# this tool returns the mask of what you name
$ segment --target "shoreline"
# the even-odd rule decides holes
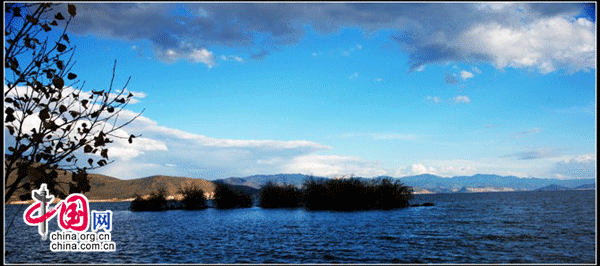
[[[413,193],[414,195],[425,194],[431,195],[434,194],[444,194],[467,193],[492,193],[515,192],[535,192],[539,190],[497,190],[495,191],[479,191],[457,192],[459,191],[453,192],[430,192],[432,191],[424,192],[419,192]],[[131,202],[136,198],[131,198],[121,199],[113,198],[111,199],[91,199],[87,200],[91,203],[106,202]],[[16,205],[25,204],[30,205],[34,203],[34,200],[29,200],[27,201],[13,201],[4,204],[7,205]],[[576,190],[580,191],[591,190],[596,190],[592,188],[590,189],[567,189],[570,190]],[[61,199],[54,198],[56,199],[50,204],[57,204]],[[174,198],[169,198],[166,200],[174,200]],[[561,190],[555,190],[558,191],[563,191]]]

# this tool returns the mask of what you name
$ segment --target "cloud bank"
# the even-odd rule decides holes
[[[483,158],[471,160],[431,160],[409,164],[408,166],[388,165],[358,157],[333,154],[325,155],[319,153],[332,151],[333,147],[307,140],[251,140],[216,138],[162,126],[155,121],[144,116],[140,116],[128,126],[114,133],[119,136],[140,135],[131,145],[126,139],[112,138],[114,142],[108,145],[108,156],[114,162],[93,172],[126,179],[137,178],[159,174],[214,179],[235,176],[247,176],[257,174],[296,173],[320,176],[354,176],[370,177],[388,175],[400,177],[409,175],[430,174],[447,177],[480,173],[490,173],[525,177],[590,178],[596,176],[596,154],[589,154],[555,159],[555,154],[552,150],[544,149],[522,152],[496,158]],[[416,140],[420,136],[408,134],[392,134],[372,133],[370,134],[346,134],[341,137],[366,137],[376,141],[388,141],[403,142]],[[126,121],[138,114],[128,110],[122,110],[119,120]],[[32,128],[38,122],[36,114],[30,116],[33,120],[26,122],[25,128]],[[14,142],[5,127],[5,149]],[[540,131],[535,128],[525,132],[530,134]],[[143,92],[135,92],[134,95],[145,96]]]
[[[552,172],[557,178],[565,179],[582,178],[595,178],[597,174],[597,164],[596,154],[585,154],[577,156],[571,158],[562,160],[554,164]]]
[[[410,58],[409,64],[412,70],[422,70],[425,65],[452,62],[478,62],[489,63],[500,69],[507,67],[533,69],[545,74],[563,69],[569,72],[588,71],[596,68],[596,26],[594,12],[585,12],[591,5],[575,3],[444,3],[280,3],[82,3],[78,3],[78,16],[69,29],[76,34],[91,34],[128,41],[146,40],[150,42],[158,59],[168,62],[184,59],[213,67],[215,58],[209,50],[212,46],[237,47],[246,47],[250,58],[259,60],[281,46],[299,43],[305,33],[305,26],[309,26],[324,35],[349,27],[359,27],[366,35],[381,30],[394,32],[390,37]],[[470,75],[465,73],[461,77],[466,80]]]
[[[125,140],[115,141],[109,151],[109,156],[117,160],[112,165],[99,169],[101,173],[122,178],[134,178],[157,174],[197,177],[209,179],[220,178],[239,175],[249,175],[257,173],[272,173],[273,169],[283,169],[279,166],[295,161],[300,156],[304,156],[319,151],[324,151],[332,149],[325,145],[305,140],[291,140],[287,141],[275,140],[248,140],[216,138],[161,126],[157,122],[142,116],[127,126],[126,131],[141,135],[144,137],[134,139],[134,144],[130,144]],[[133,117],[135,113],[128,111],[123,113],[122,119]],[[135,168],[129,167],[136,164]],[[145,167],[136,167],[141,165]]]

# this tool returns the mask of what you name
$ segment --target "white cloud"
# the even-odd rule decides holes
[[[354,72],[353,74],[349,76],[349,79],[354,79],[358,78],[358,74],[359,76],[358,72]]]
[[[426,164],[420,163],[412,164],[407,167],[403,169],[398,169],[396,172],[396,176],[400,177],[407,176],[427,174],[435,175],[443,177],[449,177],[465,175],[472,175],[477,173],[477,169],[469,164],[472,163],[464,160],[459,162],[452,162],[452,165],[445,165],[437,167],[429,166],[424,165]]]
[[[159,59],[169,63],[175,62],[181,59],[186,59],[193,63],[202,63],[206,65],[210,69],[216,65],[215,58],[214,54],[208,50],[204,48],[197,49],[193,48],[179,48],[177,49],[155,50],[156,54]]]
[[[146,97],[147,96],[146,93],[142,92],[128,91],[133,95],[132,97],[141,99]],[[127,90],[126,92],[128,92]]]
[[[435,103],[439,103],[441,102],[441,98],[436,96],[428,96],[427,95],[426,100],[431,101],[433,101]]]
[[[190,54],[187,56],[190,61],[195,62],[200,62],[205,64],[208,68],[212,68],[216,64],[214,60],[214,56],[213,53],[204,48],[200,49],[196,49],[192,50]]]
[[[94,34],[119,39],[133,41],[145,40],[150,42],[158,58],[168,62],[174,59],[183,58],[204,46],[234,46],[278,50],[278,46],[296,44],[302,39],[308,26],[322,34],[334,33],[344,28],[360,28],[366,35],[381,30],[395,31],[392,37],[404,52],[408,53],[412,70],[422,70],[426,64],[453,62],[476,62],[491,63],[498,67],[531,68],[547,74],[561,68],[574,72],[595,69],[596,37],[595,23],[585,18],[573,19],[583,10],[582,3],[511,3],[503,4],[469,3],[413,4],[395,3],[288,3],[275,5],[239,3],[188,3],[184,4],[158,3],[138,3],[111,5],[100,3],[81,3],[78,7],[78,21],[69,28],[73,33],[84,35]],[[342,53],[346,55],[363,48],[360,44]],[[186,16],[172,16],[175,9],[187,12]],[[260,55],[265,55],[270,52],[265,50]]]
[[[468,96],[464,95],[462,96],[457,96],[453,98],[453,99],[455,103],[470,103],[470,98]]]
[[[493,64],[500,69],[508,67],[521,68],[536,68],[543,74],[553,72],[560,68],[566,68],[569,72],[588,71],[596,67],[595,25],[582,17],[573,22],[562,16],[553,17],[540,19],[532,23],[519,26],[510,26],[497,23],[479,24],[464,32],[458,40],[462,45],[463,52],[483,54],[490,58]]]
[[[472,73],[468,71],[462,70],[460,73],[461,78],[464,80],[466,80],[474,77],[473,73]]]
[[[516,4],[510,3],[477,3],[475,6],[475,8],[481,11],[489,11],[498,12],[509,8],[514,6]]]
[[[127,89],[124,89],[122,95],[122,97],[127,97],[131,92],[132,96],[130,99],[129,104],[135,104],[140,102],[140,99],[142,99],[146,97],[147,96],[145,92],[128,91]],[[122,91],[118,90],[114,92],[116,93],[111,93],[109,97],[114,98],[118,96],[118,92],[119,93]],[[85,92],[85,96],[86,94],[89,98],[89,92]]]
[[[121,178],[135,178],[158,174],[163,174],[207,178],[222,178],[247,174],[266,173],[275,173],[281,166],[300,156],[331,149],[330,147],[310,141],[304,140],[281,141],[275,140],[247,140],[215,138],[162,126],[147,117],[141,116],[125,128],[119,135],[140,134],[144,137],[133,139],[133,144],[129,144],[126,140],[117,140],[109,146],[109,155],[111,159],[118,159],[110,168],[100,168],[97,172],[106,174],[115,173],[117,168],[128,169],[129,165],[150,164],[155,165],[149,169],[138,168],[134,171],[122,171],[113,176]],[[124,110],[120,118],[124,120],[136,116],[132,111]]]
[[[563,179],[588,178],[595,178],[597,173],[597,169],[596,162],[597,161],[596,154],[584,154],[582,155],[576,156],[556,162],[551,172],[555,177]]]
[[[451,162],[450,161],[451,165],[443,165],[449,162],[443,162],[441,166],[437,167],[429,166],[424,165],[426,164],[420,163],[412,164],[403,169],[401,168],[396,170],[395,174],[397,177],[401,177],[417,175],[428,174],[435,175],[443,177],[448,177],[468,175],[472,175],[477,173],[477,168],[471,166],[469,161],[462,160],[460,161],[455,161]]]
[[[139,137],[134,139],[135,144],[129,144],[128,141],[129,140],[116,138],[113,143],[109,145],[109,155],[111,159],[118,159],[128,161],[134,158],[142,155],[146,152],[153,151],[168,151],[168,148],[165,142],[158,140],[143,137]],[[123,130],[118,130],[120,131],[115,133],[120,136],[129,136],[127,132]]]
[[[152,163],[145,163],[139,162],[133,163],[129,163],[122,161],[116,161],[109,164],[99,170],[95,170],[94,172],[109,176],[125,179],[151,176],[152,175],[161,175],[178,176],[177,172],[172,170],[175,168],[171,167],[165,166]]]
[[[73,94],[78,94],[81,99],[87,99],[93,94],[88,91],[81,91],[78,89],[70,87],[64,87],[62,91],[63,96],[61,104],[66,106],[70,106],[68,110],[73,110],[81,112],[85,109],[92,112],[100,109],[101,105],[99,104],[89,103],[86,105],[87,109],[81,104],[81,102],[74,99]],[[49,99],[41,94],[33,91],[30,87],[19,86],[16,87],[5,96],[10,97],[14,97],[26,95],[31,98],[39,98],[41,103],[48,104],[49,109],[54,109],[58,106],[56,102],[47,103]],[[137,92],[124,89],[122,93],[118,90],[114,92],[109,92],[108,97],[109,101],[116,98],[126,98],[131,93],[132,97],[130,99],[128,104],[134,104],[139,102],[139,99],[146,97],[145,92]],[[28,132],[34,128],[38,128],[41,122],[38,115],[41,107],[36,108],[33,113],[24,118],[22,132]],[[23,118],[23,113],[16,109],[14,116],[19,119]],[[60,116],[65,117],[70,120],[71,116],[65,113]],[[84,121],[80,121],[74,126],[76,127],[80,126]],[[5,94],[8,90],[8,86],[4,86]],[[57,115],[52,113],[51,117],[55,117]],[[103,126],[102,122],[100,122],[99,128]],[[92,134],[96,134],[99,132],[89,132]],[[15,121],[11,125],[16,126]],[[133,119],[134,115],[128,117]],[[125,113],[130,111],[123,110]],[[112,127],[112,124],[107,127]],[[127,121],[123,119],[120,121]]]
[[[431,160],[424,161],[406,166],[407,167],[396,168],[395,176],[401,177],[422,174],[431,174],[443,177],[464,176],[470,176],[476,174],[486,174],[509,175],[520,177],[547,177],[548,169],[552,168],[552,159],[528,160],[520,160],[516,161],[510,158],[504,157],[487,157],[489,158],[466,159],[453,159]]]
[[[362,45],[356,45],[356,46],[347,50],[343,51],[342,51],[341,55],[345,56],[347,57],[351,55],[351,53],[355,52],[356,51],[364,49]]]
[[[282,173],[300,173],[327,176],[354,175],[368,177],[387,175],[404,176],[428,173],[446,177],[461,175],[472,175],[478,173],[489,173],[524,177],[589,178],[596,175],[596,154],[591,154],[569,157],[554,158],[550,156],[538,156],[539,154],[518,154],[522,157],[532,158],[537,155],[537,160],[516,160],[504,157],[474,159],[438,160],[425,161],[400,168],[393,166],[389,169],[399,169],[394,172],[376,162],[356,157],[337,155],[318,155],[317,152],[331,150],[329,146],[305,140],[280,141],[274,140],[241,140],[210,137],[161,126],[154,120],[141,116],[131,124],[115,133],[121,136],[128,136],[132,133],[143,135],[130,144],[124,139],[113,138],[115,142],[109,145],[109,155],[115,162],[94,172],[122,178],[135,178],[159,174],[205,178],[209,179],[251,175],[261,173],[267,174]],[[361,136],[381,140],[391,139],[414,140],[416,136],[404,134],[393,134],[357,133],[344,135],[346,137]],[[125,109],[119,119],[128,120],[137,114]],[[520,133],[527,134],[539,133],[540,128],[534,128]]]
[[[334,177],[335,176],[348,176],[352,175],[366,177],[373,177],[388,174],[385,170],[378,168],[376,164],[354,157],[331,155],[305,155],[303,156],[298,156],[282,166],[281,170],[285,173],[300,173],[309,175]]]
[[[162,56],[159,56],[163,58],[163,60],[170,62],[173,62],[177,60],[179,56],[178,53],[171,49],[167,49]]]
[[[381,78],[375,78],[374,81],[378,82],[382,82],[384,80]]]
[[[414,69],[415,71],[420,72],[424,71],[426,66],[425,65],[421,65]]]
[[[224,61],[236,61],[240,63],[242,63],[244,62],[243,58],[239,57],[240,56],[231,55],[227,56],[223,55],[221,55],[221,59]]]
[[[435,168],[431,167],[428,168],[422,164],[412,164],[408,170],[412,175],[431,174],[436,174],[437,170],[436,172]]]
[[[155,121],[144,116],[140,116],[126,127],[116,130],[113,135],[108,137],[114,142],[107,145],[109,159],[116,161],[93,172],[110,175],[120,178],[137,178],[151,175],[160,174],[209,178],[221,178],[244,174],[268,173],[275,173],[283,164],[288,164],[297,157],[331,149],[331,147],[307,140],[292,140],[288,141],[274,140],[248,140],[216,138],[187,132],[180,130],[161,126]],[[138,113],[125,109],[119,114],[117,125],[134,118]],[[29,129],[39,124],[39,117],[34,113],[25,122],[25,130]],[[128,141],[128,137],[132,134],[139,136],[133,139],[132,145]],[[131,93],[138,96],[145,96],[142,92]],[[90,92],[82,92],[80,96],[85,97]],[[17,88],[14,93],[18,90],[22,93],[27,89]],[[11,143],[10,137],[6,137],[5,142]],[[88,108],[99,108],[93,105],[88,104]],[[69,93],[70,88],[66,88],[65,93]],[[270,166],[264,162],[271,162]],[[17,111],[14,116],[19,116]]]

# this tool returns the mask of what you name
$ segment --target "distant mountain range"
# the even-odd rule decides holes
[[[591,183],[589,184],[585,184],[574,188],[574,189],[583,190],[591,190],[596,189],[596,185],[595,183]]]
[[[504,176],[496,175],[478,174],[471,176],[458,176],[448,178],[427,174],[410,176],[399,178],[391,178],[399,180],[406,185],[413,187],[418,191],[423,190],[439,193],[475,191],[474,188],[489,188],[488,191],[523,191],[534,190],[551,185],[555,185],[569,188],[585,189],[578,186],[583,186],[591,189],[595,188],[595,179],[572,179],[566,180],[546,178],[521,178],[513,176]],[[269,182],[273,182],[277,184],[289,184],[301,186],[304,181],[311,176],[299,174],[279,174],[275,175],[256,175],[242,178],[236,177],[217,180],[226,184],[246,186],[255,188],[259,188]],[[318,179],[322,179],[325,177],[312,177]],[[362,179],[366,178],[357,177]]]
[[[569,190],[570,188],[553,184],[551,185],[536,189],[536,191],[554,191],[565,190]]]
[[[595,184],[593,183],[589,184],[586,184],[572,188],[567,187],[554,184],[540,188],[536,189],[536,191],[550,191],[569,190],[573,190],[571,189],[578,190],[594,190],[595,188]]]
[[[427,189],[436,192],[451,192],[459,190],[463,187],[496,187],[511,188],[518,191],[523,190],[534,190],[545,186],[554,185],[562,186],[572,188],[579,186],[591,184],[595,184],[595,179],[572,179],[566,180],[546,178],[521,178],[513,176],[506,176],[479,174],[471,176],[459,176],[448,178],[425,174],[425,175],[410,176],[399,179],[408,185]]]
[[[214,193],[215,183],[229,184],[255,195],[260,188],[269,182],[277,184],[289,184],[301,187],[307,178],[326,179],[325,177],[315,177],[299,174],[256,175],[245,177],[234,177],[210,181],[196,178],[165,176],[160,175],[128,180],[124,180],[108,176],[96,174],[89,174],[91,190],[85,194],[90,200],[121,200],[133,198],[135,194],[142,195],[147,195],[160,186],[166,187],[168,195],[175,195],[181,186],[188,183],[195,183],[209,195]],[[480,192],[497,191],[520,191],[547,190],[578,189],[583,190],[596,189],[596,179],[580,179],[564,180],[545,178],[521,178],[513,176],[504,176],[479,174],[471,176],[461,176],[446,178],[433,175],[426,174],[392,179],[400,180],[404,184],[412,187],[416,193]],[[26,193],[24,190],[20,189],[12,196],[11,201],[19,201],[19,196]],[[59,175],[59,181],[67,182],[71,180],[71,173],[65,175]],[[7,183],[13,183],[15,176],[11,175]],[[62,190],[68,192],[65,186]],[[367,178],[356,177],[362,179],[371,179]]]

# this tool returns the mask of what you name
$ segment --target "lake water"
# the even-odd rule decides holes
[[[26,226],[21,215],[26,207],[22,208],[5,238],[5,263],[264,263],[549,263],[596,263],[596,191],[549,191],[543,192],[466,193],[418,195],[410,203],[434,202],[434,207],[417,207],[388,211],[341,212],[294,210],[265,210],[258,208],[227,210],[210,209],[199,211],[131,212],[127,210],[129,203],[90,203],[91,209],[113,211],[112,239],[116,244],[116,252],[51,252],[49,248],[50,240],[41,241],[36,227]],[[20,206],[16,205],[6,205],[5,228]],[[50,233],[59,229],[55,217],[49,224]]]

